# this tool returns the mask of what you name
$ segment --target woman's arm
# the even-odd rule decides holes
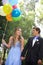
[[[21,41],[21,53],[23,51],[24,47],[24,38],[22,36]]]
[[[29,38],[25,46],[24,47],[24,48],[21,54],[21,57],[25,57],[26,51],[28,50],[30,43],[30,38]]]
[[[8,48],[10,48],[13,42],[13,37],[12,35],[9,39],[8,45],[4,39],[2,39],[2,44],[6,46]]]

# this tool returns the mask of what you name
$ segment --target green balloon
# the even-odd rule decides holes
[[[16,22],[16,21],[20,21],[21,20],[21,16],[17,17],[12,17],[12,20]]]

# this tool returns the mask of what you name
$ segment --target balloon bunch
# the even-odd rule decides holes
[[[17,21],[21,19],[21,12],[17,5],[18,4],[18,0],[2,0],[3,6],[0,6],[0,15],[2,16],[6,16],[7,21]]]

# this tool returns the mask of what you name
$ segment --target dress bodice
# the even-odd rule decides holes
[[[15,47],[21,47],[21,45],[19,41],[17,41],[14,46],[14,43],[13,46]]]

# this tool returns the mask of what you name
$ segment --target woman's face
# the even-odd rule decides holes
[[[17,29],[16,31],[16,35],[20,36],[22,34],[21,29]]]

